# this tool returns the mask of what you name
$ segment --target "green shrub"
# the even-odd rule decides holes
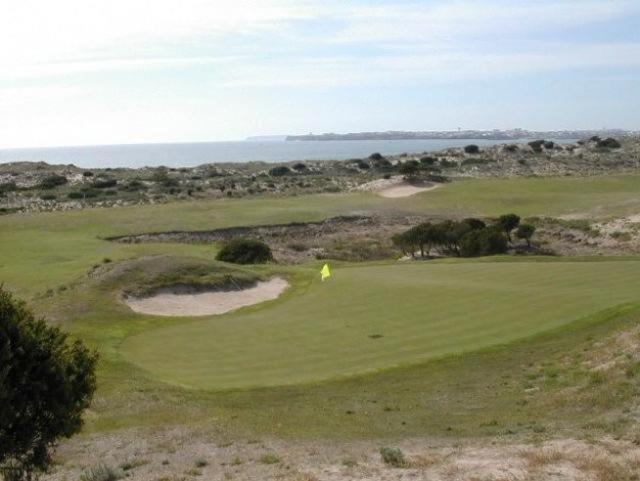
[[[46,193],[48,194],[42,194],[40,197],[41,200],[45,200],[46,201],[50,200],[54,200],[58,197],[56,195],[51,193]]]
[[[280,463],[280,459],[277,455],[273,454],[265,454],[260,457],[260,462],[264,464],[268,464],[268,465]]]
[[[234,239],[226,243],[218,253],[216,257],[217,260],[227,262],[239,264],[259,264],[266,263],[273,260],[271,249],[267,244],[261,241],[252,239]]]
[[[403,163],[399,167],[399,173],[403,175],[406,178],[410,178],[414,177],[418,174],[419,170],[418,163],[417,161],[408,161]]]
[[[376,152],[377,153],[372,153],[369,157],[370,160],[379,161],[379,160],[383,160],[384,158],[381,154]]]
[[[542,146],[544,145],[545,141],[546,140],[537,140],[529,142],[528,143],[528,144],[534,152],[538,153],[542,152]]]
[[[480,150],[478,146],[474,144],[470,144],[464,147],[464,152],[468,154],[476,154],[480,152]]]
[[[98,465],[87,468],[80,474],[80,481],[117,481],[123,478],[125,475],[121,469],[112,467],[105,464],[98,464]]]
[[[13,181],[9,181],[4,183],[0,183],[0,192],[4,193],[12,191],[16,191],[17,187],[16,183]]]
[[[494,255],[507,252],[508,245],[504,233],[493,227],[489,227],[483,229],[470,231],[464,235],[460,241],[460,256],[465,257],[470,257]]]
[[[380,452],[383,462],[388,465],[393,467],[400,468],[407,466],[407,461],[402,451],[399,448],[383,447],[380,450]]]
[[[278,166],[269,170],[269,175],[273,176],[274,177],[278,177],[287,175],[291,173],[291,170],[286,166]]]
[[[621,147],[621,146],[620,142],[613,138],[605,138],[607,139],[597,141],[597,146],[601,148],[612,148],[616,149]]]
[[[2,368],[0,379],[0,466],[8,465],[16,467],[30,480],[37,471],[44,471],[52,464],[50,449],[58,439],[70,436],[79,431],[82,425],[82,413],[89,405],[96,387],[95,374],[96,354],[90,351],[79,341],[71,343],[65,333],[41,319],[36,319],[23,303],[15,299],[0,286],[0,364]]]
[[[528,224],[520,224],[516,232],[516,236],[517,238],[526,240],[528,246],[530,247],[531,243],[531,239],[535,231],[535,226]]]
[[[97,179],[92,183],[92,187],[96,188],[97,189],[102,189],[114,187],[118,184],[116,179],[104,178],[99,178],[101,179]]]
[[[458,166],[458,164],[454,161],[450,161],[447,159],[441,159],[440,162],[440,166],[443,168],[454,168]]]
[[[40,182],[39,186],[41,189],[48,190],[68,183],[67,177],[55,174],[53,174],[46,177]]]
[[[520,217],[515,214],[506,214],[499,217],[497,223],[498,226],[503,229],[503,230],[507,236],[508,241],[511,242],[511,238],[510,234],[513,229],[517,228],[520,222]]]
[[[307,166],[303,163],[296,163],[291,167],[296,171],[301,172],[307,170]]]

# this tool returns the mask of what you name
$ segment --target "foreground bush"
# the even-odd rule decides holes
[[[98,465],[85,469],[80,476],[80,481],[117,481],[125,477],[125,473],[121,469],[112,467],[104,464],[98,464]]]
[[[249,239],[233,239],[225,244],[216,256],[216,260],[239,264],[257,264],[266,263],[273,260],[271,249],[266,243],[257,240]]]
[[[407,466],[407,462],[405,457],[402,451],[398,448],[384,447],[380,449],[380,452],[383,462],[388,465],[394,467],[399,468]]]
[[[79,431],[82,425],[82,412],[88,407],[96,387],[95,368],[97,357],[95,353],[91,352],[79,341],[70,344],[66,335],[56,327],[50,326],[43,320],[38,320],[18,301],[0,287],[0,464],[13,480],[31,479],[34,472],[47,470],[51,463],[50,450],[55,441],[63,437],[69,437]]]

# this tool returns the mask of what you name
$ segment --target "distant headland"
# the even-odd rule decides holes
[[[466,139],[473,140],[477,139],[494,140],[514,140],[532,138],[573,139],[579,139],[594,136],[603,136],[607,137],[632,135],[634,132],[621,129],[579,130],[535,131],[520,129],[512,129],[510,130],[466,130],[444,131],[401,131],[367,132],[347,133],[343,134],[333,133],[298,135],[289,135],[284,138],[288,141],[325,141],[348,140],[399,140],[452,139]]]

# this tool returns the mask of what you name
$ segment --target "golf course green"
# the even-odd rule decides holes
[[[305,290],[247,313],[240,312],[148,331],[128,338],[121,347],[124,357],[151,373],[158,380],[192,388],[211,389],[243,388],[313,382],[413,363],[501,344],[556,328],[599,311],[640,299],[640,261],[567,262],[465,262],[452,263],[430,262],[343,267],[335,269],[332,277],[323,283],[316,280]]]
[[[532,421],[555,423],[556,414],[567,396],[559,389],[586,385],[580,399],[582,411],[570,406],[562,412],[576,427],[594,415],[589,407],[605,402],[619,406],[634,395],[623,379],[612,378],[594,388],[579,358],[592,347],[591,337],[606,336],[614,326],[629,326],[639,319],[640,258],[633,256],[613,258],[508,257],[414,262],[364,262],[349,264],[332,262],[333,276],[322,284],[319,279],[320,260],[297,265],[243,266],[246,275],[285,276],[291,285],[280,298],[223,315],[194,318],[138,315],[121,302],[121,294],[154,272],[174,272],[187,266],[214,271],[222,265],[214,261],[218,245],[157,242],[127,244],[105,240],[109,236],[178,230],[204,230],[224,227],[310,221],[348,214],[404,216],[423,215],[442,219],[515,213],[521,216],[576,216],[593,221],[640,213],[640,175],[458,180],[432,191],[405,198],[387,199],[368,192],[199,201],[0,216],[0,282],[37,313],[99,351],[97,400],[86,420],[89,433],[134,426],[201,425],[214,419],[227,429],[297,436],[357,437],[448,433],[452,423],[459,433],[472,435]],[[471,398],[476,409],[451,410],[452,405],[466,406]],[[529,391],[534,379],[542,379],[539,391]],[[566,365],[567,352],[576,362]]]

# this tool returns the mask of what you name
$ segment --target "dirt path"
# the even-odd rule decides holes
[[[250,288],[238,290],[218,291],[191,293],[180,293],[170,288],[164,289],[149,297],[141,298],[128,298],[124,301],[131,309],[138,313],[165,316],[198,316],[222,314],[243,307],[278,298],[289,285],[283,278],[274,278],[267,281],[261,282]]]

